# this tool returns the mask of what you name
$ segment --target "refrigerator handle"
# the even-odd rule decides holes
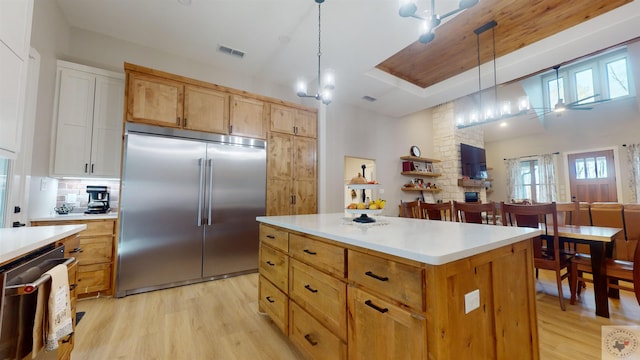
[[[207,188],[208,192],[208,206],[207,223],[210,227],[212,224],[211,216],[212,212],[212,203],[213,181],[213,172],[212,159],[208,159],[209,173]]]
[[[198,198],[198,204],[197,221],[197,225],[198,227],[202,226],[202,201],[203,197],[202,193],[203,189],[203,183],[204,167],[205,163],[201,157],[199,160],[199,177]]]

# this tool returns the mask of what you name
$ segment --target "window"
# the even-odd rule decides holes
[[[525,161],[520,161],[520,170],[519,174],[521,187],[516,190],[517,199],[524,199],[535,200],[536,198],[537,171],[537,160],[529,160]]]
[[[631,81],[632,76],[626,48],[596,57],[571,66],[561,67],[556,79],[556,72],[542,76],[545,107],[553,110],[559,99],[563,100],[565,104],[575,103],[583,105],[601,100],[621,98],[634,95],[633,85]]]
[[[606,157],[602,156],[594,157],[576,159],[574,163],[575,165],[576,179],[602,179],[608,177],[607,166],[607,161]]]
[[[615,98],[630,95],[629,88],[629,78],[627,68],[627,58],[623,58],[606,63],[608,89],[610,98]]]

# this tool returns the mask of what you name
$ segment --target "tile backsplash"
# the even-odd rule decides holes
[[[106,186],[109,188],[110,198],[110,207],[112,211],[118,208],[119,203],[120,185],[119,180],[84,179],[60,179],[58,182],[58,187],[56,201],[56,207],[60,206],[64,203],[74,207],[74,212],[82,212],[87,208],[88,200],[88,194],[85,189],[88,185],[99,186]]]

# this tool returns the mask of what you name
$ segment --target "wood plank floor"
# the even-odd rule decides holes
[[[258,277],[256,273],[232,278],[125,297],[121,299],[103,298],[79,301],[77,309],[86,313],[76,330],[76,340],[72,360],[155,359],[279,359],[303,359],[267,317],[259,314],[257,308]],[[555,282],[550,272],[541,271],[537,286],[537,306],[540,337],[541,360],[582,359],[600,359],[600,343],[601,325],[640,325],[640,307],[630,292],[621,291],[621,300],[610,300],[611,319],[605,319],[594,315],[593,289],[589,287],[576,305],[567,305],[567,312],[560,311]],[[568,286],[565,286],[565,298],[569,293]]]

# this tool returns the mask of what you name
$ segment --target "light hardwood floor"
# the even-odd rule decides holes
[[[87,312],[76,330],[76,341],[72,360],[155,359],[222,359],[226,360],[241,359],[303,359],[267,317],[259,314],[257,309],[258,277],[256,273],[232,278],[125,297],[121,299],[109,298],[90,299],[78,302],[77,310]],[[640,325],[640,307],[631,293],[622,291],[620,300],[610,300],[611,319],[594,316],[593,288],[588,287],[576,305],[567,305],[567,312],[560,311],[555,282],[551,272],[541,271],[537,286],[537,307],[540,338],[541,360],[582,359],[600,359],[600,343],[601,325]],[[570,294],[566,285],[565,294]]]

